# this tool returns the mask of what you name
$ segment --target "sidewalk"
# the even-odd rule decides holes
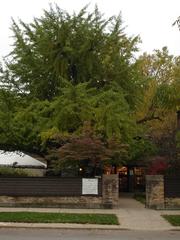
[[[119,202],[119,209],[71,209],[49,208],[0,208],[0,212],[11,212],[9,211],[16,212],[20,211],[49,212],[53,212],[86,213],[104,213],[108,214],[112,213],[116,214],[119,220],[120,225],[107,225],[85,224],[62,224],[58,223],[54,224],[45,223],[47,224],[23,223],[0,223],[0,228],[4,227],[25,228],[29,227],[30,228],[44,228],[77,229],[95,229],[118,230],[151,230],[149,231],[158,230],[180,230],[180,227],[175,227],[171,226],[168,222],[161,217],[162,214],[180,214],[180,210],[178,211],[168,211],[170,210],[162,211],[151,210],[145,208],[144,205],[131,198],[124,197],[120,197]]]
[[[134,199],[125,197],[125,198],[121,197],[119,201],[119,207],[120,207],[117,211],[118,216],[119,220],[124,228],[128,228],[134,230],[175,230],[179,229],[180,231],[180,227],[174,227],[168,223],[165,219],[161,217],[162,214],[180,214],[180,211],[175,211],[172,213],[172,211],[162,211],[148,209],[144,207],[144,205]]]

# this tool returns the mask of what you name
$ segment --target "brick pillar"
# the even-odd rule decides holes
[[[103,204],[104,208],[116,208],[118,207],[119,197],[119,179],[117,174],[112,174],[110,175],[103,175],[102,184],[102,192]]]
[[[146,178],[146,206],[147,208],[160,209],[164,209],[164,176],[162,175],[147,175]]]

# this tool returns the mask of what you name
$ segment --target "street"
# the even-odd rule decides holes
[[[117,230],[112,231],[104,230],[76,230],[48,229],[19,229],[1,228],[0,231],[0,240],[56,240],[89,240],[93,239],[94,240],[132,240],[130,239],[137,240],[179,240],[180,238],[180,231],[131,231],[123,230],[121,231]]]

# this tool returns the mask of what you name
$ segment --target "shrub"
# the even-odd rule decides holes
[[[148,174],[151,175],[161,174],[165,174],[169,166],[169,164],[168,164],[166,159],[164,157],[158,156],[154,158],[149,167],[147,171]]]
[[[25,170],[16,168],[8,167],[0,167],[0,176],[7,177],[25,177],[29,175]]]

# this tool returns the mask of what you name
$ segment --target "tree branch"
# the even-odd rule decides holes
[[[152,116],[148,117],[145,117],[142,119],[136,121],[137,124],[141,124],[147,122],[148,121],[157,120],[162,121],[162,119],[158,116]]]

